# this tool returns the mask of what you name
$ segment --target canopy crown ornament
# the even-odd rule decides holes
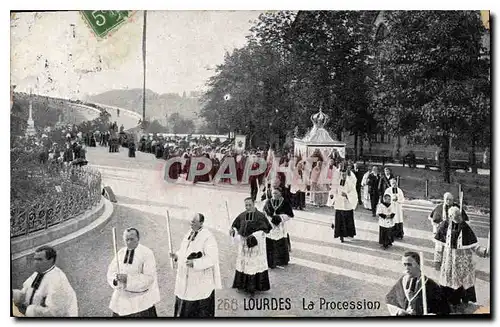
[[[337,152],[341,158],[345,158],[345,151],[346,143],[332,139],[328,131],[323,127],[329,122],[329,116],[323,113],[321,104],[318,112],[310,116],[313,126],[302,139],[295,137],[294,142],[294,154],[301,157],[308,158],[316,155],[320,153],[322,158],[325,159],[330,157],[333,151]]]
[[[329,116],[324,113],[323,114],[322,108],[320,105],[319,112],[312,115],[311,116],[310,118],[313,124],[313,128],[324,128],[324,126],[328,123],[329,119]]]

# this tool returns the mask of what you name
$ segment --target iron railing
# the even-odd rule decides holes
[[[11,220],[11,238],[27,235],[34,232],[45,229],[76,217],[95,206],[101,201],[101,173],[89,167],[68,166],[56,164],[45,164],[35,171],[31,170],[28,175],[19,172],[25,169],[14,169],[18,176],[24,176],[24,182],[39,184],[44,181],[44,192],[38,196],[20,197],[12,198],[10,210]],[[16,183],[16,178],[12,178],[11,183]]]

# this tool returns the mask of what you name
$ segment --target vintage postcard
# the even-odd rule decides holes
[[[11,64],[10,143],[11,173],[10,232],[13,317],[220,318],[366,317],[463,316],[490,318],[491,276],[490,236],[491,194],[491,72],[489,11],[190,11],[86,10],[72,11],[11,12]]]

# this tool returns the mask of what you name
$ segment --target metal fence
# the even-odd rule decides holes
[[[419,168],[412,168],[397,166],[388,166],[394,175],[398,177],[399,187],[403,190],[406,199],[442,199],[445,192],[451,192],[454,196],[456,203],[459,199],[458,195],[461,190],[464,195],[464,204],[477,207],[486,208],[490,208],[491,186],[492,180],[490,175],[481,175],[469,173],[462,173],[454,171],[450,171],[450,183],[443,182],[442,172]],[[367,164],[362,166],[363,171],[371,169],[371,165]],[[383,173],[383,166],[376,164],[379,168],[379,172]]]
[[[448,192],[452,193],[456,202],[459,203],[459,194],[461,190],[464,196],[463,201],[464,205],[487,209],[491,208],[491,181],[490,176],[485,176],[455,173],[451,175],[451,183],[444,183],[439,175],[437,177],[428,171],[421,169],[416,172],[410,173],[408,168],[398,167],[390,167],[393,171],[405,196],[405,200],[435,200],[443,198],[444,193]],[[331,185],[321,185],[321,190],[309,188],[306,193],[306,203],[312,205],[325,205],[328,198],[328,193]],[[406,168],[406,175],[401,174],[404,173]],[[363,188],[360,193],[363,194]]]
[[[412,178],[405,176],[400,176],[399,186],[403,191],[406,199],[442,199],[445,192],[449,192],[453,194],[455,201],[459,202],[459,192],[462,191],[464,195],[464,204],[484,208],[490,208],[491,204],[490,201],[491,189],[490,185],[485,185],[479,182],[475,183],[461,183],[454,181],[448,184],[441,181]]]
[[[98,204],[101,199],[101,174],[92,168],[86,167],[67,166],[58,164],[38,165],[39,168],[34,170],[27,167],[21,167],[12,168],[11,183],[24,183],[43,188],[44,192],[37,196],[32,193],[27,197],[19,197],[11,198],[10,214],[11,218],[11,238],[17,237],[45,229],[76,217]]]

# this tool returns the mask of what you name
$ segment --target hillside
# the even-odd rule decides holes
[[[151,120],[156,119],[163,123],[165,122],[165,117],[168,113],[169,116],[174,113],[178,113],[185,118],[193,120],[197,126],[200,122],[197,116],[201,108],[197,94],[190,94],[181,96],[175,93],[158,94],[148,89],[146,91],[146,116]],[[99,94],[86,97],[86,101],[100,103],[113,106],[125,108],[142,114],[142,89],[130,89],[126,90],[112,90]]]
[[[32,95],[32,99],[33,117],[36,129],[40,130],[48,126],[54,127],[60,117],[62,121],[69,122],[69,115],[67,110],[68,106],[67,100],[48,97],[46,96]],[[13,98],[14,102],[10,113],[11,135],[24,135],[24,131],[26,127],[26,122],[29,115],[29,103],[30,95],[25,93],[14,92]]]

